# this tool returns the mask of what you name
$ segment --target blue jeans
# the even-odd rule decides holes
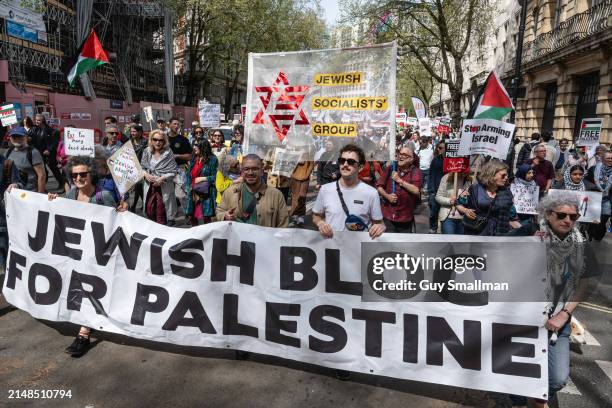
[[[442,224],[442,234],[449,234],[464,235],[464,226],[461,219],[457,219],[447,218]]]
[[[422,183],[422,191],[428,192],[428,187],[429,175],[430,169],[426,169],[426,170],[421,169]],[[435,197],[435,192],[434,195]]]

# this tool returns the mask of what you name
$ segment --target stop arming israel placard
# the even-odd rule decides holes
[[[500,159],[506,159],[512,139],[516,125],[493,119],[465,119],[461,130],[460,143],[458,154],[462,156],[466,156],[480,154],[489,156]]]
[[[395,119],[396,43],[388,43],[359,48],[318,50],[258,54],[250,53],[249,58],[244,145],[246,151],[254,152],[264,157],[272,153],[272,148],[285,146],[298,148],[311,145],[322,138],[334,138],[338,147],[354,142],[364,148],[368,160],[390,160],[394,153],[393,143],[388,143],[388,148],[380,149],[379,139],[395,140]],[[368,135],[376,133],[376,139],[368,140]]]
[[[40,319],[69,322],[132,337],[177,344],[249,351],[322,366],[384,376],[544,398],[548,388],[548,336],[544,327],[544,302],[487,302],[469,306],[457,300],[425,302],[396,301],[366,302],[361,299],[365,288],[360,271],[362,263],[361,256],[373,243],[366,232],[335,232],[332,239],[323,239],[317,231],[266,228],[240,223],[218,222],[188,229],[171,228],[127,212],[117,214],[116,209],[59,198],[50,202],[46,195],[14,189],[6,197],[8,227],[11,245],[3,294],[8,302]],[[520,287],[532,287],[545,276],[545,259],[541,254],[543,244],[536,238],[509,238],[487,237],[487,245],[496,242],[500,249],[489,251],[486,262],[492,265],[513,264],[518,252],[523,260],[519,270],[511,273]],[[375,242],[399,243],[408,253],[421,253],[424,240],[446,246],[449,242],[478,243],[481,237],[459,236],[434,237],[416,234],[385,234]]]

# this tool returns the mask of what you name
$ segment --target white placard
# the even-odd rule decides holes
[[[9,104],[1,107],[0,110],[0,122],[2,126],[9,126],[18,123],[16,112],[13,104]]]
[[[200,126],[207,128],[212,128],[219,127],[220,123],[220,104],[202,104],[199,108],[199,118]]]
[[[286,149],[280,148],[275,148],[273,168],[272,169],[272,174],[281,176],[290,177],[295,169],[300,160],[302,156],[302,152],[291,151]]]
[[[418,118],[418,120],[419,132],[420,136],[430,137],[432,136],[430,119],[428,118]]]
[[[481,154],[504,160],[506,159],[514,131],[516,125],[492,119],[466,119],[463,123],[462,133],[460,139],[459,155],[465,156]]]
[[[510,185],[510,189],[513,195],[513,200],[517,213],[522,214],[537,214],[537,208],[539,200],[539,186],[534,183],[530,185],[518,182],[514,182]]]
[[[124,194],[128,191],[143,178],[144,174],[137,156],[134,150],[131,140],[124,144],[116,151],[115,151],[107,161],[108,166],[116,186],[120,193]]]
[[[95,157],[95,152],[94,129],[67,128],[64,129],[64,147],[67,156],[84,156]]]
[[[579,209],[578,211],[580,215],[579,222],[587,223],[600,222],[601,220],[602,192],[581,191],[569,190],[564,190],[550,189],[548,193],[549,196],[572,194],[576,196],[579,204]]]

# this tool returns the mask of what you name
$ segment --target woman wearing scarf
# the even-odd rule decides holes
[[[186,213],[190,220],[191,226],[197,226],[200,220],[205,224],[209,223],[215,214],[217,192],[215,184],[217,174],[218,162],[217,157],[213,154],[210,143],[205,140],[201,140],[200,143],[194,146],[193,155],[186,173],[187,178],[186,183],[188,187],[187,196],[188,200],[186,208]]]
[[[602,198],[601,217],[600,224],[591,228],[590,233],[593,238],[601,242],[606,232],[606,226],[612,212],[612,152],[607,151],[603,155],[602,160],[589,170],[588,177],[586,178],[597,186],[597,191],[601,191],[603,195]]]
[[[518,165],[511,187],[511,191],[520,191],[523,189],[535,189],[536,183],[534,179],[535,173],[532,167],[527,164]],[[537,226],[536,218],[534,214],[516,214],[521,225],[522,225],[522,232],[516,231],[515,235],[533,235]]]
[[[570,369],[570,355],[569,338],[571,331],[571,322],[572,315],[580,300],[584,299],[588,286],[588,279],[597,274],[591,267],[587,267],[588,258],[585,254],[584,239],[577,227],[576,223],[579,216],[579,204],[574,195],[564,194],[544,197],[539,205],[540,230],[537,234],[546,244],[547,257],[546,296],[547,305],[544,326],[549,332],[548,359],[549,391],[546,396],[549,400],[564,387],[569,377]],[[547,400],[531,400],[533,407],[546,407]],[[513,403],[525,405],[524,398],[512,396]]]
[[[554,184],[555,189],[579,191],[599,191],[598,187],[593,183],[585,179],[585,171],[582,165],[577,164],[566,168],[561,179]]]
[[[508,166],[499,160],[493,159],[483,165],[479,175],[479,182],[471,185],[466,196],[459,197],[459,204],[456,208],[464,215],[463,220],[466,235],[498,236],[508,235],[514,228],[520,228],[513,202],[513,196],[510,190],[506,185],[508,177]]]
[[[141,166],[144,171],[144,183],[145,213],[148,218],[158,223],[171,226],[175,224],[174,218],[176,213],[177,208],[175,192],[174,178],[178,171],[178,167],[168,141],[168,136],[160,130],[155,130],[150,133],[148,147],[144,150],[141,163]]]
[[[225,152],[225,143],[224,136],[222,131],[217,129],[218,130],[213,130],[210,139],[211,150],[215,156],[219,156]]]
[[[441,225],[442,234],[453,234],[464,235],[464,227],[462,221],[463,214],[457,208],[457,198],[469,189],[471,182],[466,173],[446,173],[441,180],[435,198],[440,207],[438,214],[438,219]],[[455,191],[454,177],[457,177],[457,191]]]

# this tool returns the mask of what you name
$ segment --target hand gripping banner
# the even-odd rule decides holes
[[[359,270],[372,262],[378,268],[379,245],[392,245],[396,251],[413,254],[417,262],[427,262],[432,250],[470,242],[480,245],[479,237],[406,234],[386,234],[372,242],[367,233],[337,232],[332,239],[324,239],[316,231],[266,228],[237,223],[219,222],[187,229],[165,227],[131,213],[117,213],[114,209],[60,198],[49,202],[46,195],[14,189],[6,197],[10,247],[3,293],[8,302],[40,319],[69,322],[132,337],[184,345],[243,350],[333,368],[404,379],[545,398],[548,387],[547,342],[542,303],[485,301],[469,305],[456,299],[428,301],[403,300],[367,301],[366,290],[372,288]],[[483,278],[493,273],[511,276],[519,288],[538,287],[546,273],[540,240],[487,237],[484,259],[475,247],[469,247],[478,257],[460,256],[444,257],[454,263],[457,281],[462,268],[486,266]],[[511,271],[502,265],[518,265]]]
[[[367,160],[391,160],[394,154],[395,129],[396,43],[386,43],[367,47],[259,54],[249,53],[246,130],[245,143],[247,151],[265,157],[270,149],[285,145],[298,149],[304,146],[316,144],[322,147],[322,140],[333,139],[337,149],[348,143],[354,143],[364,148]]]

